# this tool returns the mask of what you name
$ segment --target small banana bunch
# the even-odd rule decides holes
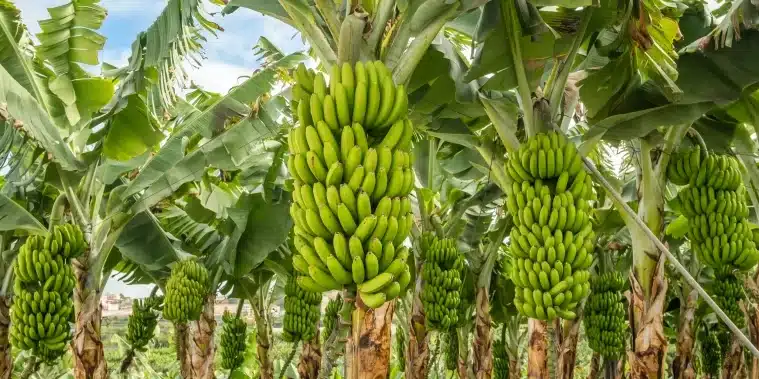
[[[511,278],[516,287],[515,304],[520,313],[531,318],[551,321],[557,317],[574,320],[576,304],[590,292],[589,273],[587,269],[592,265],[595,236],[591,222],[591,210],[589,201],[593,200],[592,180],[582,168],[582,160],[575,147],[561,133],[549,132],[533,136],[515,152],[510,155],[506,164],[507,172],[513,183],[507,194],[507,207],[513,218],[515,224],[511,231]]]
[[[424,260],[422,275],[425,284],[422,289],[421,298],[426,316],[426,324],[430,329],[441,330],[447,330],[458,323],[458,316],[461,293],[462,280],[461,276],[464,265],[464,257],[459,253],[454,239],[438,239],[433,233],[426,233],[422,237],[421,248]]]
[[[205,299],[209,292],[210,283],[208,270],[203,265],[192,259],[188,259],[179,262],[174,265],[166,285],[166,294],[163,315],[166,319],[176,323],[180,323],[198,320],[202,312]]]
[[[300,287],[295,277],[291,275],[285,287],[285,296],[284,303],[285,313],[283,321],[283,337],[285,341],[291,342],[312,340],[316,333],[317,324],[319,320],[321,308],[320,308],[322,296],[320,292],[310,292]]]
[[[712,154],[705,151],[702,153],[700,146],[676,153],[668,166],[667,174],[670,181],[680,186],[689,185],[692,187],[708,187],[717,190],[737,190],[742,184],[742,178],[739,165],[735,158],[724,155]]]
[[[456,370],[458,365],[459,349],[459,344],[457,331],[455,329],[451,329],[444,334],[446,340],[445,361],[445,366],[447,370]]]
[[[585,310],[586,315],[584,319],[586,333],[590,347],[605,358],[612,359],[617,359],[625,353],[625,343],[628,333],[622,292],[625,285],[624,277],[618,272],[608,272],[591,279],[591,293],[586,303]]]
[[[401,246],[411,230],[413,219],[408,195],[415,185],[410,150],[413,127],[406,117],[407,99],[403,87],[394,85],[389,71],[381,62],[363,62],[352,66],[348,64],[333,67],[329,87],[320,72],[313,74],[300,65],[295,73],[297,84],[293,89],[299,125],[291,130],[288,139],[290,154],[287,164],[294,181],[293,202],[290,212],[295,224],[294,244],[299,254],[293,257],[293,267],[303,275],[298,278],[299,285],[309,292],[323,292],[356,285],[363,304],[373,309],[396,297],[407,287],[411,277],[407,263],[408,249]]]
[[[339,316],[339,313],[343,305],[343,301],[342,297],[338,295],[336,298],[330,300],[327,305],[322,321],[324,331],[322,334],[325,341],[327,340],[337,324]]]
[[[128,320],[126,339],[132,349],[136,351],[144,351],[145,347],[153,337],[156,326],[157,326],[163,302],[163,296],[154,296],[143,299],[133,299],[132,310]]]
[[[722,351],[717,334],[714,332],[707,332],[704,339],[701,342],[701,353],[702,369],[703,373],[708,375],[713,378],[719,378],[720,372],[722,368]]]
[[[678,199],[683,213],[689,220],[688,238],[700,261],[715,269],[732,267],[742,270],[749,270],[759,261],[759,257],[753,235],[747,220],[749,214],[745,188],[742,183],[740,164],[734,157],[703,152],[699,147],[675,153],[668,167],[668,177],[673,183],[687,186],[678,193]]]
[[[69,224],[55,226],[48,236],[30,236],[20,249],[14,268],[14,300],[11,310],[11,320],[10,339],[13,345],[22,350],[32,350],[33,354],[46,363],[51,364],[65,353],[66,345],[71,337],[69,324],[73,319],[74,308],[72,300],[75,278],[71,265],[71,259],[81,254],[87,247],[79,227]]]
[[[505,346],[505,342],[502,340],[498,340],[494,342],[493,354],[494,352],[493,363],[493,379],[509,379],[509,358]]]
[[[220,351],[222,358],[222,367],[225,369],[233,370],[240,366],[244,360],[244,354],[246,349],[247,325],[243,319],[226,310],[222,317],[223,325],[220,344]]]
[[[740,300],[746,302],[746,297],[743,285],[739,278],[733,273],[726,270],[718,270],[715,276],[715,280],[712,285],[712,290],[715,295],[714,300],[726,314],[739,328],[743,328],[746,324],[745,320],[745,316],[739,305]]]

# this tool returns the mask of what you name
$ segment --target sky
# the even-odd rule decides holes
[[[229,15],[221,16],[220,8],[205,0],[205,8],[211,15],[211,19],[221,25],[225,30],[216,37],[209,35],[205,48],[206,59],[202,62],[202,66],[191,71],[190,76],[195,83],[208,90],[224,93],[231,87],[238,83],[240,77],[250,75],[258,65],[252,48],[261,36],[265,36],[286,53],[302,50],[303,44],[300,35],[291,27],[275,19],[267,17],[248,9],[242,8]],[[131,52],[130,46],[138,32],[146,30],[157,18],[167,1],[163,0],[101,0],[100,4],[108,10],[108,15],[99,32],[108,39],[101,55],[101,61],[120,66],[125,65]],[[21,9],[23,20],[33,34],[40,32],[38,21],[48,18],[47,8],[66,4],[71,0],[15,0],[16,5]]]
[[[303,50],[304,46],[300,36],[288,25],[245,8],[241,8],[229,15],[221,16],[220,8],[205,2],[207,11],[212,14],[210,18],[225,29],[215,37],[209,34],[205,49],[206,59],[202,61],[202,67],[191,69],[190,77],[194,82],[205,89],[221,93],[225,93],[233,86],[239,83],[241,77],[250,75],[259,65],[252,50],[260,36],[265,36],[286,53]],[[105,62],[118,66],[125,66],[131,52],[131,45],[138,32],[146,30],[159,15],[166,3],[164,0],[102,0],[100,4],[108,10],[108,16],[99,32],[108,39],[101,54],[101,62]],[[38,21],[48,18],[47,8],[66,4],[71,0],[14,0],[15,3],[22,13],[22,19],[32,33],[36,35],[40,30]],[[143,297],[149,294],[151,286],[128,286],[113,277],[107,284],[104,293],[109,294],[123,294],[129,297]]]

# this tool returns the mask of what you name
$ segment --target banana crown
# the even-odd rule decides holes
[[[464,256],[458,252],[455,239],[438,239],[433,233],[425,233],[421,239],[421,248],[424,261],[422,271],[422,276],[424,283],[420,297],[426,314],[426,324],[430,329],[441,330],[447,330],[458,325],[458,315],[461,296],[461,290],[464,265]]]
[[[715,269],[725,268],[729,269],[748,270],[755,266],[759,258],[754,239],[754,234],[747,219],[749,213],[746,190],[743,184],[738,160],[732,156],[714,154],[703,151],[698,147],[676,152],[668,166],[668,177],[673,183],[687,186],[679,191],[677,198],[683,215],[688,218],[689,224],[687,236],[695,253],[701,262]]]
[[[625,351],[625,341],[629,331],[626,321],[624,299],[622,292],[625,286],[625,280],[622,274],[618,272],[608,272],[592,278],[591,283],[592,291],[586,303],[584,320],[586,333],[590,347],[605,358],[618,359]]]
[[[582,159],[574,145],[558,132],[540,133],[529,139],[516,151],[509,154],[506,164],[506,170],[513,186],[507,190],[507,208],[515,222],[510,234],[511,270],[510,276],[516,287],[515,306],[520,313],[531,318],[550,321],[558,317],[565,319],[574,319],[576,306],[590,291],[590,275],[587,270],[593,262],[595,237],[591,221],[592,211],[589,202],[595,199],[591,177],[583,170]]]
[[[30,350],[45,363],[52,364],[65,353],[67,343],[71,339],[70,324],[74,316],[73,298],[72,294],[76,280],[70,261],[86,250],[86,243],[80,228],[71,224],[56,225],[47,236],[30,236],[21,247],[14,266],[14,300],[11,310],[10,340],[13,346],[22,350]]]
[[[163,302],[163,296],[154,296],[146,298],[133,300],[132,307],[132,311],[128,319],[126,340],[134,351],[143,351],[154,335],[155,329],[158,323],[158,319],[160,315]]]
[[[295,276],[291,276],[288,281],[285,287],[285,297],[284,302],[285,314],[283,320],[283,337],[287,342],[306,341],[310,341],[316,335],[317,325],[319,321],[321,301],[322,297],[321,293],[306,291],[297,284],[297,280]]]
[[[220,343],[220,351],[222,358],[222,367],[225,369],[233,370],[240,366],[244,360],[244,354],[246,349],[247,335],[247,325],[243,319],[228,311],[225,311],[222,317],[223,324]]]
[[[179,323],[198,320],[202,312],[205,299],[209,292],[210,283],[208,270],[201,264],[193,259],[189,259],[178,262],[174,265],[166,285],[166,291],[165,302],[163,308],[163,316],[168,320]]]
[[[293,265],[301,276],[297,279],[298,285],[309,292],[322,292],[350,287],[358,290],[361,305],[375,309],[407,289],[411,276],[407,263],[408,249],[403,245],[413,224],[409,194],[414,187],[413,158],[410,151],[414,127],[407,118],[407,96],[402,85],[396,86],[388,69],[380,62],[361,62],[333,67],[328,83],[322,74],[309,71],[302,65],[295,69],[292,106],[298,122],[288,135],[289,156],[286,165],[294,180],[293,201],[290,211],[294,224],[294,245],[298,253],[293,258]]]

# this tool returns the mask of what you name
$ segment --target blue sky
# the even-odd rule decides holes
[[[294,29],[279,21],[244,8],[239,9],[231,15],[222,16],[219,8],[206,1],[205,9],[212,14],[211,18],[226,30],[215,37],[209,35],[205,48],[207,58],[201,67],[191,71],[191,79],[205,88],[219,92],[224,92],[237,83],[239,76],[249,75],[258,65],[251,49],[260,36],[265,36],[287,53],[304,49],[301,38]],[[104,50],[101,54],[101,60],[112,64],[121,65],[125,64],[130,54],[130,46],[138,32],[146,30],[155,20],[167,2],[163,0],[101,0],[101,5],[108,9],[109,14],[99,32],[108,38]],[[48,18],[47,8],[68,3],[71,0],[15,0],[16,5],[22,10],[22,18],[33,34],[39,31],[38,20]]]
[[[206,3],[206,10],[211,13],[216,13],[211,18],[225,29],[217,37],[209,36],[205,49],[206,57],[201,67],[190,71],[191,80],[207,89],[223,93],[236,84],[241,76],[249,75],[259,66],[251,49],[261,36],[265,36],[286,53],[302,50],[303,44],[301,38],[294,29],[285,24],[247,9],[241,8],[231,15],[220,16],[220,8]],[[159,15],[166,3],[162,0],[102,0],[101,4],[108,10],[109,14],[99,32],[108,38],[100,60],[119,66],[126,64],[134,38],[138,32],[146,30]],[[48,18],[47,8],[66,4],[71,0],[15,0],[16,5],[21,9],[22,18],[32,33],[36,34],[40,30],[37,21]],[[112,278],[105,289],[105,293],[122,293],[126,296],[135,297],[148,296],[151,286],[128,286]]]

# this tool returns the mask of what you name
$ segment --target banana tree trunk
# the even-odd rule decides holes
[[[215,352],[214,333],[216,325],[214,314],[214,305],[215,295],[208,295],[205,301],[203,309],[199,319],[190,324],[189,333],[183,333],[186,339],[184,351],[185,356],[182,360],[182,374],[185,379],[210,379],[214,377],[214,358]]]
[[[72,353],[74,369],[74,375],[76,379],[104,379],[108,377],[107,363],[104,356],[104,350],[101,338],[101,328],[102,308],[100,303],[99,288],[93,290],[88,287],[88,270],[86,258],[73,261],[76,283],[74,293],[74,303],[76,312],[75,329],[72,344]]]
[[[676,354],[673,363],[673,377],[676,379],[695,379],[696,375],[694,351],[695,338],[694,321],[698,295],[697,290],[690,290],[687,298],[681,307],[677,341]]]
[[[521,366],[519,360],[514,358],[510,358],[509,361],[509,379],[520,379],[521,377]]]
[[[274,373],[273,366],[270,355],[270,351],[272,339],[272,333],[271,326],[265,313],[266,311],[260,303],[259,301],[251,301],[251,303],[254,314],[256,326],[256,341],[257,357],[259,365],[260,377],[262,379],[273,379]]]
[[[489,301],[488,288],[484,287],[478,287],[476,295],[475,322],[474,351],[474,357],[473,366],[476,379],[489,379],[492,377],[493,361],[491,327],[490,306]]]
[[[420,296],[423,285],[421,275],[417,275],[417,279],[415,285],[411,314],[409,318],[409,338],[406,357],[406,379],[426,379],[428,370],[429,358],[430,353],[429,348],[429,334],[426,329],[426,319]],[[419,268],[416,273],[420,273]]]
[[[391,331],[395,302],[390,301],[376,309],[365,310],[358,305],[353,311],[351,335],[346,345],[345,364],[346,379],[367,379],[386,378],[389,374],[391,351]]]
[[[750,336],[752,342],[755,346],[759,346],[759,307],[755,304],[748,304],[747,317]],[[759,358],[752,356],[750,371],[750,379],[759,379]]]
[[[458,347],[457,372],[459,379],[469,379],[471,371],[469,369],[473,365],[468,364],[469,358],[469,349],[468,345],[471,328],[471,323],[467,323],[457,329],[458,337]]]
[[[597,379],[599,374],[600,364],[600,362],[601,358],[599,353],[595,352],[594,351],[591,358],[589,374],[586,379]]]
[[[9,340],[10,312],[9,314],[10,306],[10,298],[6,296],[0,296],[0,379],[10,379],[13,367],[11,348]]]
[[[633,318],[633,350],[627,353],[631,364],[631,379],[663,378],[665,374],[666,356],[668,342],[663,329],[663,319],[666,297],[667,283],[663,270],[665,259],[663,254],[656,268],[656,273],[651,291],[650,302],[646,301],[643,289],[636,275],[631,275],[631,307]]]
[[[528,372],[527,370],[528,379],[545,379],[549,378],[548,361],[548,330],[546,322],[533,319],[528,319]]]
[[[733,337],[731,340],[730,348],[724,359],[722,370],[722,378],[727,379],[725,378],[737,379],[744,376],[745,366],[745,357],[743,353],[743,348],[740,342],[737,338]]]
[[[191,374],[191,363],[186,359],[190,356],[187,352],[189,348],[188,345],[189,325],[186,323],[174,323],[174,340],[175,342],[177,359],[180,364],[180,373],[183,378],[188,378]]]
[[[579,336],[580,325],[582,320],[582,314],[581,312],[575,320],[567,321],[562,329],[561,322],[557,322],[557,327],[555,327],[558,350],[557,379],[574,379],[574,371],[576,363],[577,347]]]
[[[301,379],[317,379],[320,367],[322,356],[320,342],[320,334],[318,328],[317,329],[316,334],[312,340],[304,343],[302,349],[298,365],[298,372]]]

